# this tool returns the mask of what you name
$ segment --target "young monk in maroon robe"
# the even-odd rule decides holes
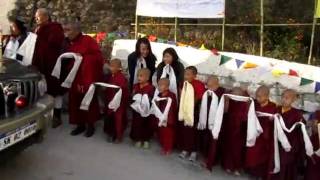
[[[64,24],[65,35],[66,34],[69,41],[67,52],[72,52],[78,54],[82,56],[82,61],[76,76],[69,91],[69,117],[70,123],[77,126],[71,133],[72,136],[79,135],[87,129],[85,136],[90,138],[94,133],[95,130],[94,127],[95,122],[99,119],[100,115],[100,111],[98,102],[96,97],[94,97],[91,103],[88,111],[80,110],[80,106],[83,99],[91,84],[97,82],[101,81],[103,77],[103,59],[102,54],[98,45],[94,39],[89,36],[81,34],[80,24],[72,21]]]
[[[252,147],[248,147],[246,154],[246,167],[250,175],[255,176],[253,177],[259,178],[266,179],[271,171],[270,166],[271,162],[270,162],[273,157],[273,148],[274,144],[273,139],[274,139],[273,130],[274,122],[270,118],[266,117],[258,117],[261,126],[264,132],[256,139],[256,144]],[[256,92],[256,103],[255,107],[256,111],[271,114],[276,114],[277,108],[275,104],[269,101],[269,88],[266,86],[260,86]]]
[[[298,169],[302,162],[303,162],[302,158],[304,154],[304,144],[302,134],[299,126],[293,132],[289,133],[285,132],[285,133],[292,148],[290,152],[286,152],[281,146],[279,147],[280,157],[280,172],[277,174],[272,176],[272,179],[289,180],[296,180],[298,177]],[[297,99],[297,95],[295,91],[291,90],[285,90],[282,95],[281,104],[282,106],[278,108],[278,113],[280,113],[282,117],[287,128],[289,129],[297,122],[304,122],[303,117],[301,111],[292,107],[292,105],[295,101]]]
[[[199,119],[199,115],[200,107],[202,96],[204,94],[205,90],[205,85],[200,81],[196,79],[197,75],[197,71],[196,67],[192,66],[190,66],[186,68],[184,76],[185,76],[185,81],[190,82],[194,90],[194,119],[193,126],[189,127],[191,126],[182,125],[181,132],[181,139],[182,151],[180,155],[178,155],[182,158],[186,158],[190,153],[189,161],[195,162],[197,157],[197,153],[196,152],[198,148],[197,135],[197,128]],[[181,105],[181,100],[180,102],[180,107]]]
[[[240,176],[240,170],[242,170],[244,165],[244,161],[246,145],[247,129],[247,120],[249,104],[248,102],[241,102],[229,99],[228,106],[228,112],[227,110],[228,116],[223,120],[225,121],[223,126],[224,130],[223,131],[222,136],[223,141],[221,145],[223,150],[222,155],[222,165],[225,170],[229,173],[233,172],[235,175]],[[247,92],[241,88],[236,87],[232,90],[231,94],[241,96],[248,96]]]
[[[202,141],[202,144],[204,144],[205,151],[204,152],[206,155],[205,167],[209,170],[211,171],[213,164],[215,163],[217,151],[217,140],[214,140],[212,136],[211,130],[208,127],[208,123],[210,122],[207,122],[207,126],[203,133],[200,137]],[[207,88],[215,93],[219,99],[220,101],[220,99],[225,92],[226,91],[224,88],[220,87],[219,80],[220,79],[216,76],[209,76],[207,83]],[[210,105],[212,100],[212,96],[209,96],[208,99],[208,115],[209,117],[209,113]]]
[[[109,109],[107,105],[106,108],[106,113],[107,119],[105,120],[104,129],[109,138],[108,139],[109,141],[119,143],[122,141],[126,123],[126,108],[127,108],[129,92],[128,87],[128,82],[126,78],[122,72],[121,73],[122,68],[121,61],[118,59],[114,59],[110,61],[110,68],[111,74],[107,77],[105,82],[109,84],[115,85],[120,87],[122,91],[122,94],[120,106],[116,111]],[[105,92],[106,92],[106,101],[108,105],[110,102],[116,94],[118,90],[118,89],[111,88],[107,88]]]
[[[158,128],[159,134],[159,138],[162,149],[161,154],[166,155],[170,155],[173,149],[173,147],[175,139],[175,127],[177,120],[177,112],[178,108],[177,103],[176,96],[173,92],[169,91],[169,86],[170,84],[169,79],[165,78],[158,80],[159,97],[162,98],[171,98],[172,101],[171,104],[167,120],[166,125],[162,125]],[[167,100],[163,101],[158,101],[158,106],[161,112],[164,112],[168,102]]]
[[[131,136],[131,139],[135,142],[135,146],[139,148],[143,146],[143,148],[148,149],[149,147],[149,142],[153,133],[152,131],[151,133],[151,127],[152,125],[150,116],[144,117],[142,117],[139,113],[134,110],[133,111],[133,117],[130,136]],[[146,68],[143,68],[138,71],[138,83],[133,86],[133,96],[139,94],[143,95],[147,95],[149,99],[149,104],[152,99],[154,94],[155,89],[149,81],[150,75],[150,70]]]
[[[320,116],[320,111],[317,111],[316,114],[316,121],[315,119],[312,128],[312,134],[310,138],[313,145],[313,146],[315,153],[311,158],[309,156],[307,160],[307,164],[305,174],[305,180],[319,180],[320,178],[320,171],[319,173],[320,167],[320,147],[319,145],[320,141],[319,130],[320,132],[319,126],[320,120],[319,122]]]

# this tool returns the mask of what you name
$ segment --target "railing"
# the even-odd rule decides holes
[[[135,39],[136,37],[137,39],[138,35],[139,26],[174,26],[174,37],[175,43],[177,40],[177,36],[178,26],[219,26],[222,28],[221,49],[222,50],[224,50],[225,40],[225,27],[260,27],[260,56],[263,56],[264,52],[264,27],[274,27],[295,26],[297,27],[302,26],[308,26],[312,27],[311,37],[310,42],[310,48],[308,58],[308,64],[311,64],[312,54],[314,44],[315,32],[315,27],[320,25],[317,21],[316,17],[313,18],[313,22],[311,23],[283,23],[285,24],[264,23],[264,0],[260,0],[260,23],[252,24],[234,24],[226,23],[226,18],[222,18],[222,23],[195,23],[197,24],[189,23],[183,23],[179,24],[178,22],[178,18],[175,18],[175,22],[173,23],[160,23],[156,24],[150,23],[139,23],[139,16],[136,15],[135,22],[130,25],[135,26]],[[316,4],[317,0],[315,0],[315,7],[316,9]]]

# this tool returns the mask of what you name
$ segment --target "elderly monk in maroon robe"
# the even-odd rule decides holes
[[[240,170],[242,170],[244,165],[244,161],[246,145],[247,127],[247,118],[248,114],[249,102],[242,102],[229,99],[228,109],[227,114],[229,115],[225,118],[223,126],[224,129],[221,137],[223,141],[221,145],[223,149],[222,156],[222,166],[228,173],[232,172],[239,177],[240,173]],[[241,88],[237,87],[232,90],[232,94],[240,96],[248,96],[247,92]]]
[[[284,180],[294,180],[298,179],[298,171],[299,167],[303,161],[304,153],[305,155],[304,147],[304,143],[303,138],[300,127],[297,127],[293,132],[289,133],[285,132],[289,142],[292,147],[290,152],[286,152],[281,146],[279,147],[280,157],[280,171],[277,175],[272,175],[271,179]],[[278,112],[283,118],[285,125],[289,130],[295,123],[300,122],[304,122],[303,117],[301,111],[292,107],[292,105],[295,101],[297,99],[297,95],[295,91],[291,90],[287,90],[283,92],[281,102],[282,106],[278,108]]]
[[[106,78],[105,82],[108,84],[115,85],[121,88],[122,92],[121,102],[120,103],[120,107],[115,111],[112,110],[108,108],[108,103],[110,103],[115,96],[118,91],[118,89],[111,88],[107,88],[105,92],[106,94],[106,114],[107,118],[105,120],[104,128],[105,132],[108,136],[108,141],[113,142],[119,143],[121,142],[123,138],[123,134],[126,127],[127,121],[126,112],[128,104],[129,96],[128,82],[125,76],[121,71],[122,67],[121,62],[119,59],[114,59],[110,61],[110,68],[111,74],[109,74]]]
[[[251,175],[257,178],[267,179],[268,175],[273,170],[269,167],[273,158],[273,148],[274,144],[273,139],[274,139],[273,130],[274,123],[270,118],[266,117],[259,117],[259,122],[263,129],[263,133],[258,137],[254,146],[247,148],[246,157],[246,167]],[[275,104],[269,101],[269,88],[265,86],[260,86],[256,92],[256,111],[271,114],[276,114],[277,108]]]
[[[91,103],[88,111],[80,110],[80,106],[83,99],[91,84],[102,80],[103,76],[103,67],[104,61],[99,47],[95,40],[89,36],[82,34],[79,22],[75,21],[66,22],[63,27],[68,40],[67,52],[75,53],[82,56],[82,61],[78,71],[70,89],[69,90],[69,119],[71,124],[78,125],[70,134],[74,136],[82,133],[86,130],[85,137],[91,137],[94,133],[94,123],[98,120],[100,115],[99,104],[96,96],[95,95]]]
[[[62,96],[65,92],[65,89],[60,86],[60,81],[51,75],[53,69],[56,63],[57,59],[61,53],[64,39],[64,35],[63,30],[61,25],[55,22],[51,22],[49,14],[46,9],[38,9],[35,15],[37,26],[35,33],[37,34],[37,38],[33,60],[32,64],[44,75],[47,83],[47,93],[55,97],[55,103],[54,116],[52,126],[54,128],[58,127],[61,123]]]

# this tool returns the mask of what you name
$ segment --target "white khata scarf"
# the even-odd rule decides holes
[[[184,125],[187,126],[193,127],[194,123],[194,106],[195,100],[194,93],[194,89],[191,83],[185,81],[184,84],[182,91],[180,100],[179,115],[179,121],[184,121]]]
[[[280,170],[280,158],[281,158],[279,154],[278,141],[280,142],[284,150],[287,152],[291,151],[291,146],[284,131],[288,133],[291,133],[299,124],[303,135],[303,138],[305,146],[306,154],[310,157],[314,154],[313,147],[313,146],[309,137],[304,123],[300,122],[295,123],[290,129],[287,128],[281,115],[279,114],[274,114],[276,115],[265,113],[257,112],[258,117],[273,117],[274,119],[274,149],[275,167],[273,171],[273,173],[278,173]]]
[[[177,85],[176,78],[174,70],[171,65],[167,64],[169,65],[164,66],[163,69],[162,74],[160,78],[166,78],[168,74],[169,78],[170,85],[169,86],[169,90],[175,94],[178,99],[178,96]],[[154,98],[158,96],[159,92],[157,88],[154,95]]]
[[[315,153],[316,155],[320,157],[320,149],[318,149]]]
[[[218,139],[221,128],[224,112],[225,95],[232,99],[236,101],[240,101],[244,102],[251,101],[248,113],[248,119],[246,145],[247,147],[251,147],[255,145],[256,138],[263,132],[263,130],[261,126],[257,117],[256,117],[254,101],[252,98],[248,97],[234,95],[228,94],[224,94],[221,99],[218,107],[215,119],[213,126],[212,133],[214,139]]]
[[[155,115],[159,120],[158,126],[161,127],[165,127],[167,126],[167,122],[170,109],[171,108],[172,100],[170,97],[166,97],[160,98],[161,97],[157,97],[153,99],[151,108],[150,113],[151,114]],[[164,112],[161,111],[157,105],[156,102],[160,102],[161,101],[167,101],[166,108],[165,106]]]
[[[119,89],[115,95],[108,105],[108,108],[116,112],[119,107],[120,107],[122,96],[122,89],[118,86],[110,84],[99,82],[98,82],[90,85],[89,89],[83,99],[81,103],[80,109],[83,110],[88,110],[90,106],[92,100],[94,96],[96,87],[99,86],[109,88]]]
[[[147,94],[137,94],[133,96],[134,103],[131,104],[131,108],[132,108],[143,117],[148,117],[150,114],[150,103],[149,98]]]
[[[80,56],[74,53],[65,53],[61,55],[60,55],[58,59],[52,72],[52,76],[56,77],[56,78],[60,79],[61,67],[61,62],[63,59],[64,58],[74,58],[75,60],[74,64],[70,72],[65,80],[61,85],[62,87],[69,88],[71,87],[74,80],[80,67],[82,60],[82,56]]]
[[[303,136],[303,140],[304,140],[306,154],[309,156],[312,156],[314,154],[313,147],[313,146],[307,132],[305,124],[302,122],[296,122],[289,130],[286,126],[282,117],[279,114],[279,121],[282,128],[285,132],[290,133],[294,131],[300,124],[300,129]]]
[[[279,114],[272,114],[261,112],[256,112],[258,117],[272,117],[274,122],[274,168],[272,173],[275,174],[279,172],[280,172],[280,158],[278,141],[280,142],[283,148],[286,152],[289,152],[291,149],[292,148],[288,140],[286,135],[283,130],[280,123]]]
[[[3,56],[10,59],[16,59],[17,52],[19,47],[19,43],[18,39],[11,37],[5,49]]]
[[[32,63],[35,48],[37,37],[37,35],[33,33],[28,33],[28,35],[27,37],[18,50],[17,53],[23,56],[23,59],[21,63],[22,65],[27,66],[31,65]]]
[[[6,47],[4,53],[4,57],[12,59],[16,59],[17,54],[21,55],[23,57],[22,61],[19,61],[22,65],[27,66],[31,65],[32,63],[37,36],[36,34],[30,32],[19,48],[19,43],[18,39],[12,38],[11,38]]]
[[[136,65],[135,70],[134,76],[133,83],[134,84],[138,83],[138,77],[137,79],[138,73],[138,71],[143,68],[147,68],[146,62],[144,58],[138,58],[137,61]]]
[[[213,129],[214,121],[215,119],[218,106],[219,99],[215,92],[210,90],[208,90],[203,94],[202,98],[200,111],[198,127],[196,127],[200,130],[202,130],[206,129],[207,125],[207,121],[208,122],[208,126],[211,131]],[[209,110],[209,117],[208,114],[208,97],[211,96],[212,98],[212,99]]]

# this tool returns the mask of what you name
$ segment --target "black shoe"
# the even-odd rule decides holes
[[[70,133],[73,137],[74,136],[78,135],[82,133],[86,130],[85,126],[78,126]]]
[[[87,130],[84,136],[89,138],[89,137],[93,136],[95,132],[95,128],[94,127],[90,127],[90,125],[87,129]]]

